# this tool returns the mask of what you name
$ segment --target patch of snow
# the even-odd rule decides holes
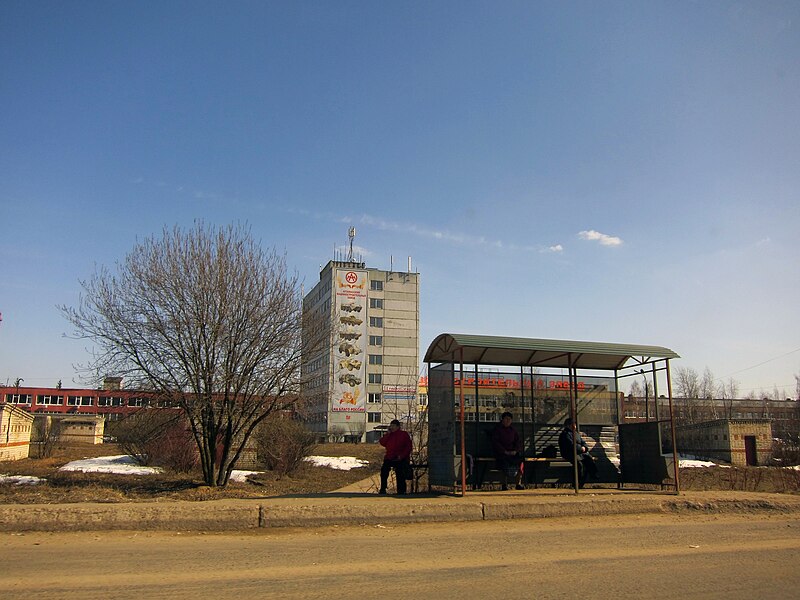
[[[13,475],[0,475],[0,484],[7,483],[19,485],[36,485],[44,482],[47,480],[35,476]]]
[[[124,475],[149,475],[164,472],[160,467],[152,467],[142,466],[137,463],[134,458],[128,455],[117,455],[79,460],[68,463],[59,469],[61,471],[73,471],[103,473],[119,474]]]
[[[680,467],[683,468],[705,467],[709,467],[722,466],[709,461],[694,459],[680,459]]]
[[[359,468],[369,464],[369,461],[358,459],[354,457],[336,457],[314,456],[309,456],[303,459],[317,466],[322,466],[340,470],[350,470],[354,468]]]
[[[248,476],[260,474],[262,472],[257,471],[237,470],[233,470],[229,479],[232,482],[245,483]]]

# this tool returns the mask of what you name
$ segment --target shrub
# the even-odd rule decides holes
[[[293,472],[309,454],[315,443],[315,436],[299,422],[291,419],[276,415],[265,420],[256,433],[255,438],[259,461],[267,469],[276,472],[279,477]]]
[[[179,472],[188,472],[197,467],[198,461],[196,445],[180,414],[173,411],[144,409],[115,424],[113,432],[121,449],[132,456],[142,465],[159,466]]]

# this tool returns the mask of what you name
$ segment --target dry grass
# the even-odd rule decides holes
[[[796,494],[800,492],[800,471],[786,468],[768,467],[704,467],[700,468],[684,468],[680,470],[681,488],[688,491],[721,490],[730,490]]]
[[[31,485],[0,484],[0,502],[7,504],[20,503],[63,503],[183,500],[198,501],[219,499],[255,498],[326,493],[378,474],[383,456],[383,448],[373,444],[322,444],[313,449],[313,454],[327,456],[352,456],[370,462],[367,467],[344,471],[304,464],[291,475],[280,477],[269,471],[247,479],[248,483],[231,483],[227,488],[213,488],[203,485],[199,473],[189,474],[167,473],[159,475],[138,476],[57,471],[67,462],[84,458],[122,454],[119,448],[111,444],[76,446],[57,449],[53,458],[0,462],[0,474],[30,475],[46,479],[46,483]],[[681,487],[685,490],[736,490],[800,494],[800,471],[775,468],[708,467],[681,469]]]
[[[140,476],[73,472],[60,472],[58,468],[73,460],[123,453],[113,443],[96,446],[75,446],[56,449],[53,458],[0,462],[0,474],[15,475],[29,475],[47,479],[44,483],[33,485],[0,484],[0,501],[4,504],[150,501],[169,500],[203,500],[270,497],[286,495],[326,493],[371,476],[379,471],[384,448],[371,444],[322,444],[313,449],[313,454],[328,456],[352,456],[370,462],[366,467],[344,471],[304,464],[290,476],[278,477],[269,471],[250,478],[247,483],[231,483],[225,488],[213,488],[203,485],[200,473],[186,474],[170,473]]]

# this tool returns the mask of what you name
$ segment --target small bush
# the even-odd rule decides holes
[[[151,440],[144,448],[151,465],[158,466],[175,472],[186,473],[194,471],[199,466],[199,457],[195,440],[185,423],[179,421],[163,431],[161,435]]]
[[[259,461],[267,469],[275,472],[280,476],[294,472],[308,454],[315,445],[315,435],[307,429],[299,422],[279,416],[267,418],[255,434],[255,438]]]
[[[145,409],[130,416],[115,425],[113,432],[121,449],[143,465],[158,466],[178,472],[190,472],[198,466],[198,458],[196,445],[192,436],[180,414],[169,411],[153,410]]]

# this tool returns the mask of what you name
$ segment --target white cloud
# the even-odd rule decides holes
[[[383,231],[388,231],[412,235],[454,245],[469,246],[480,248],[491,248],[508,252],[553,253],[563,253],[563,246],[559,244],[544,248],[540,246],[512,244],[507,240],[486,238],[485,236],[428,228],[412,222],[393,221],[367,214],[339,216],[328,212],[314,212],[294,207],[287,207],[286,211],[293,214],[350,225],[370,227]],[[354,252],[360,252],[362,256],[370,256],[374,254],[363,248],[354,246]],[[345,254],[349,251],[349,247],[341,246],[336,249]]]
[[[472,241],[470,237],[459,233],[454,233],[443,230],[435,230],[425,228],[413,223],[406,223],[391,221],[364,214],[357,220],[361,224],[376,227],[381,230],[411,233],[418,236],[431,238],[444,241],[462,244]],[[493,245],[497,242],[488,242]]]
[[[581,239],[592,241],[598,241],[601,245],[608,246],[617,246],[622,245],[623,241],[618,237],[608,235],[594,230],[585,230],[578,233]]]

